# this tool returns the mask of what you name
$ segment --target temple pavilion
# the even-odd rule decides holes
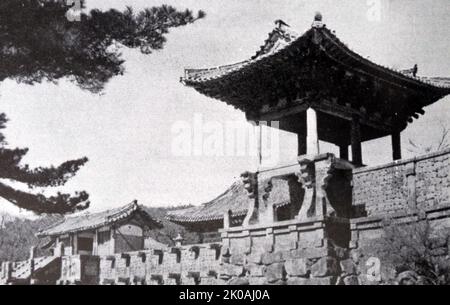
[[[386,136],[391,138],[393,160],[402,159],[400,134],[408,125],[425,113],[424,108],[434,103],[450,93],[450,78],[417,76],[417,66],[410,70],[398,71],[376,64],[351,50],[323,23],[321,14],[317,13],[310,29],[300,35],[291,30],[287,24],[280,20],[275,21],[276,26],[256,54],[249,59],[238,63],[206,69],[186,69],[181,81],[185,85],[193,88],[201,94],[219,100],[245,112],[247,120],[258,123],[264,121],[278,121],[280,129],[296,134],[298,139],[298,156],[317,156],[323,153],[319,149],[319,140],[335,144],[339,149],[339,159],[347,161],[346,169],[363,166],[361,143]],[[171,216],[172,220],[192,227],[201,226],[202,221],[214,219],[221,224],[228,221],[222,217],[208,218],[207,212],[215,211],[215,207],[209,204],[200,207],[178,212]],[[234,204],[231,200],[228,204],[232,216]],[[216,210],[224,211],[223,202],[219,200],[220,204]],[[237,209],[236,217],[240,217],[241,209]],[[317,188],[313,191],[320,195],[321,189]],[[266,200],[260,197],[261,202]]]
[[[392,137],[392,153],[394,161],[401,158],[400,133],[415,119],[424,114],[424,108],[450,93],[450,79],[422,77],[417,76],[417,69],[400,72],[374,63],[349,49],[322,21],[322,17],[318,12],[310,29],[302,35],[295,34],[282,20],[276,21],[277,26],[269,35],[265,42],[252,58],[239,63],[206,69],[185,69],[185,76],[181,78],[182,83],[209,97],[215,98],[245,112],[247,119],[251,121],[280,121],[280,129],[298,134],[298,155],[319,153],[318,140],[336,144],[339,148],[341,159],[349,159],[348,147],[351,147],[352,162],[356,165],[362,165],[361,142],[388,136]]]
[[[144,249],[147,243],[158,243],[145,236],[145,232],[149,230],[162,228],[162,226],[160,222],[152,217],[142,206],[138,205],[136,200],[124,206],[96,213],[85,213],[81,215],[66,217],[61,221],[37,233],[38,238],[47,238],[49,240],[45,248],[50,248],[54,251],[59,251],[61,255],[110,255],[130,251],[136,251]]]

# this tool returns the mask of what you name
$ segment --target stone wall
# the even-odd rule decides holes
[[[346,235],[345,228],[349,225],[344,219],[315,217],[305,221],[293,220],[278,222],[268,227],[257,225],[249,226],[244,229],[240,228],[231,228],[223,232],[222,237],[223,241],[221,278],[231,284],[239,284],[298,285],[302,284],[321,285],[332,285],[337,283],[341,272],[340,261],[346,257],[345,247],[349,241],[336,241],[329,232],[335,230],[339,231]]]
[[[435,208],[450,202],[450,149],[443,151],[407,160],[400,161],[376,167],[361,168],[353,170],[353,197],[352,202],[354,206],[364,206],[367,216],[386,215],[404,212],[410,209],[424,209]]]
[[[398,255],[398,253],[389,253],[397,248],[387,246],[387,255],[380,251],[386,251],[386,236],[393,225],[405,231],[410,230],[419,230],[420,237],[423,241],[416,240],[413,232],[405,237],[415,239],[411,244],[412,240],[400,241],[406,245],[410,244],[416,245],[417,241],[419,251],[423,251],[422,247],[426,247],[431,261],[438,258],[446,259],[448,265],[448,258],[450,254],[450,205],[437,207],[393,214],[388,217],[384,215],[360,218],[351,220],[351,233],[352,237],[349,247],[349,259],[345,263],[352,276],[355,283],[366,285],[373,285],[398,283],[399,270],[395,270],[394,265],[391,260],[391,256]],[[399,240],[391,241],[391,236],[389,243],[398,243]],[[405,238],[404,233],[397,238]]]
[[[61,257],[61,266],[60,271],[61,275],[58,280],[56,284],[97,284],[99,280],[99,276],[100,272],[99,267],[99,260],[98,256],[88,255],[73,255],[69,256],[65,256]]]
[[[233,284],[278,284],[306,284],[329,285],[339,282],[341,270],[340,261],[346,258],[346,249],[336,244],[327,232],[340,226],[348,227],[348,222],[341,219],[312,218],[306,222],[295,220],[280,222],[270,227],[253,225],[244,229],[234,228],[222,233],[222,243],[201,244],[123,253],[107,256],[100,256],[95,260],[87,260],[82,256],[66,256],[62,258],[62,274],[59,284],[94,282],[98,284],[177,285],[181,284],[202,285]],[[97,278],[85,276],[89,271],[97,270]]]
[[[217,276],[219,272],[220,258],[220,250],[221,248],[219,244],[203,244],[199,245],[193,245],[176,247],[165,249],[156,249],[118,254],[111,256],[101,256],[99,264],[100,268],[99,284],[103,284],[175,284],[205,284],[218,283]]]

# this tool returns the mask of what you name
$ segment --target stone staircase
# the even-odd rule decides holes
[[[45,273],[46,269],[50,268],[55,266],[60,259],[59,257],[49,256],[44,257],[40,257],[34,259],[32,264],[31,264],[30,260],[19,262],[15,264],[11,275],[11,279],[8,282],[11,284],[30,284],[34,278],[40,274]],[[34,265],[33,269],[32,265]]]

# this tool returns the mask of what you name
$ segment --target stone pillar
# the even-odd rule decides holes
[[[30,275],[32,276],[34,272],[34,266],[35,264],[34,259],[36,255],[36,247],[34,246],[33,245],[30,249],[29,263],[30,269]]]
[[[183,243],[184,239],[181,235],[182,234],[178,234],[174,240],[176,248],[177,247],[181,247],[182,245],[182,241]]]
[[[415,162],[411,162],[406,165],[406,173],[405,173],[407,181],[408,195],[408,205],[411,210],[415,210],[417,208],[416,189],[416,164]]]
[[[1,280],[5,279],[6,277],[5,270],[6,272],[6,263],[8,262],[2,262],[0,272],[0,282],[1,284]]]
[[[342,144],[340,145],[339,146],[339,153],[340,153],[339,155],[340,159],[347,160],[349,160],[348,147],[348,145],[346,144]]]
[[[401,140],[400,131],[394,131],[391,135],[392,144],[392,148],[393,160],[399,160],[402,158],[401,155]]]
[[[30,254],[29,258],[30,260],[35,258],[36,254],[36,247],[34,246],[33,245],[30,249]]]
[[[359,118],[355,117],[353,117],[351,125],[351,138],[352,158],[352,162],[356,165],[362,165],[362,158],[361,137],[361,132]]]
[[[2,269],[4,268],[4,280],[6,283],[12,278],[12,274],[13,270],[12,262],[7,261],[7,262],[4,263],[4,267]]]
[[[315,110],[311,108],[308,108],[306,112],[307,120],[307,154],[310,155],[317,155],[320,153],[319,148],[319,142],[317,124],[317,114]]]

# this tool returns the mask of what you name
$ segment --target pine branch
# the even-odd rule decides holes
[[[76,175],[78,171],[88,160],[87,158],[83,158],[75,160],[67,161],[56,167],[40,167],[32,169],[27,165],[22,166],[19,164],[28,151],[28,149],[19,149],[17,148],[12,150],[3,148],[0,148],[0,178],[5,178],[28,184],[29,187],[51,187],[64,185],[69,179]]]
[[[0,196],[4,198],[18,207],[40,214],[46,213],[49,214],[62,214],[71,213],[88,208],[90,203],[88,200],[89,196],[86,192],[79,192],[74,195],[58,193],[56,196],[47,197],[41,194],[32,194],[17,190],[0,182]]]
[[[55,82],[61,78],[66,77],[75,82],[82,88],[94,92],[100,92],[111,78],[124,72],[123,61],[119,52],[111,50],[110,46],[118,42],[129,48],[139,48],[142,53],[148,54],[155,50],[162,49],[167,39],[166,35],[171,28],[187,25],[205,17],[205,12],[199,11],[195,17],[191,10],[179,11],[172,7],[165,5],[151,8],[135,13],[129,7],[122,12],[114,9],[103,12],[99,10],[93,10],[87,14],[80,14],[81,22],[70,22],[65,16],[70,7],[63,1],[25,0],[2,0],[3,8],[0,12],[0,56],[2,60],[2,68],[0,72],[0,82],[8,77],[24,83],[32,84],[44,81]]]

